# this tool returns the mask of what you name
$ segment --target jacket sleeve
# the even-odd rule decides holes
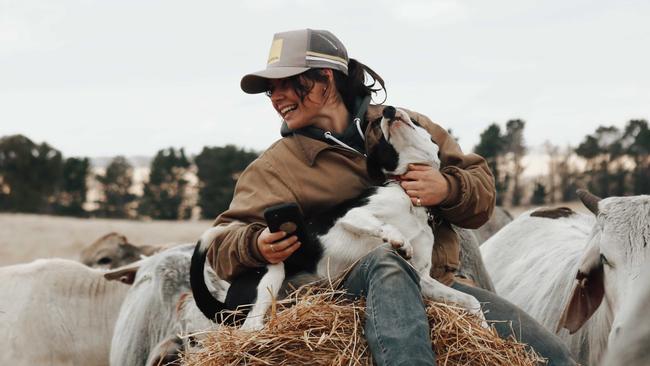
[[[257,239],[266,226],[263,216],[263,212],[265,208],[278,203],[297,201],[294,196],[280,176],[276,174],[271,163],[263,155],[256,160],[242,173],[237,182],[233,198],[228,209],[217,217],[214,226],[222,227],[208,251],[208,261],[220,278],[229,281],[236,277],[248,268],[262,267],[267,263],[257,248]]]
[[[484,158],[476,154],[464,154],[455,140],[445,129],[434,123],[427,117],[415,112],[408,111],[410,116],[431,134],[433,141],[440,147],[439,155],[441,162],[441,173],[449,183],[450,190],[449,196],[432,210],[447,221],[460,227],[474,229],[479,227],[489,220],[494,208],[496,197],[494,178]]]

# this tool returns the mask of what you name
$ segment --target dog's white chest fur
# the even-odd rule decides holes
[[[402,241],[404,245],[414,248],[412,253],[414,260],[422,263],[413,263],[417,270],[423,270],[430,262],[433,239],[433,233],[427,222],[428,217],[426,211],[423,207],[414,207],[403,189],[396,183],[392,183],[387,186],[379,187],[376,193],[369,197],[369,202],[365,205],[352,209],[334,223],[333,227],[325,234],[319,237],[324,249],[323,257],[318,264],[318,275],[325,277],[329,275],[340,273],[352,265],[357,259],[362,257],[370,251],[386,242],[395,245],[394,241]]]

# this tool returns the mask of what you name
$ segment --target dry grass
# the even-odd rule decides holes
[[[125,235],[134,245],[153,245],[195,242],[205,229],[211,226],[212,221],[149,221],[106,219],[84,219],[43,215],[0,213],[0,266],[28,262],[38,258],[58,257],[77,260],[81,249],[100,237],[112,231],[116,231]],[[579,211],[588,212],[581,203],[577,202],[557,204],[556,205],[568,206]],[[507,209],[515,216],[532,207],[528,206]]]
[[[184,355],[184,366],[267,365],[373,365],[363,334],[364,301],[349,301],[338,291],[310,287],[294,292],[288,299],[274,304],[270,317],[264,329],[258,332],[245,332],[232,327],[225,327],[193,335],[199,339],[199,344]],[[511,366],[536,365],[543,360],[520,343],[499,338],[495,330],[482,328],[478,319],[457,306],[428,302],[427,309],[432,331],[431,336],[439,365],[496,365]]]
[[[195,242],[205,230],[211,226],[211,221],[147,221],[104,219],[86,219],[41,215],[0,213],[0,266],[28,262],[38,258],[58,257],[77,260],[81,249],[103,235],[115,230],[125,235],[135,245],[152,245]]]

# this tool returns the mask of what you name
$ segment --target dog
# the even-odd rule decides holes
[[[206,317],[217,322],[233,324],[232,317],[226,318],[217,316],[222,310],[233,309],[237,304],[254,303],[240,329],[257,330],[263,328],[265,315],[272,301],[277,295],[284,280],[300,273],[310,273],[321,279],[340,275],[357,261],[378,247],[387,243],[409,261],[419,275],[423,295],[437,301],[451,301],[459,304],[485,321],[479,302],[472,296],[443,285],[430,276],[431,261],[434,239],[433,233],[429,223],[430,215],[425,207],[414,206],[397,179],[390,179],[382,186],[369,187],[360,195],[306,221],[307,243],[303,238],[301,247],[282,263],[268,265],[260,270],[251,272],[236,280],[254,284],[237,287],[243,289],[224,302],[217,301],[210,293],[205,284],[203,273],[207,251],[216,236],[225,227],[214,227],[206,231],[196,245],[191,266],[191,285],[196,304]],[[406,112],[392,107],[385,107],[380,125],[382,137],[367,159],[367,169],[371,178],[396,177],[406,173],[409,164],[427,164],[439,170],[438,146],[433,142],[427,131],[412,121]],[[236,286],[234,282],[228,296]]]

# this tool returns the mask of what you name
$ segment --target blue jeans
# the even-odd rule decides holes
[[[435,365],[435,358],[431,345],[430,330],[419,286],[419,276],[408,263],[392,250],[381,246],[364,257],[349,273],[343,285],[347,292],[356,297],[366,297],[366,307],[365,336],[375,363],[380,366],[392,365]]]
[[[561,339],[546,329],[538,322],[520,308],[495,294],[486,290],[465,285],[456,282],[451,287],[455,289],[473,296],[480,302],[488,323],[494,327],[501,338],[507,338],[512,336],[517,340],[526,344],[540,355],[548,360],[547,366],[568,366],[577,364],[572,358],[568,349]]]
[[[431,345],[430,330],[419,286],[419,276],[408,263],[393,251],[384,246],[374,250],[366,256],[350,271],[343,285],[352,297],[366,297],[366,320],[364,330],[369,349],[376,364],[380,366],[407,365],[435,365],[435,357]],[[455,283],[452,287],[458,290],[475,296],[482,304],[488,323],[495,325],[500,336],[504,338],[513,335],[522,342],[527,344],[548,360],[548,365],[575,365],[565,345],[554,335],[546,330],[537,322],[516,306],[492,293],[487,291]],[[511,320],[512,324],[503,323],[502,320]]]

